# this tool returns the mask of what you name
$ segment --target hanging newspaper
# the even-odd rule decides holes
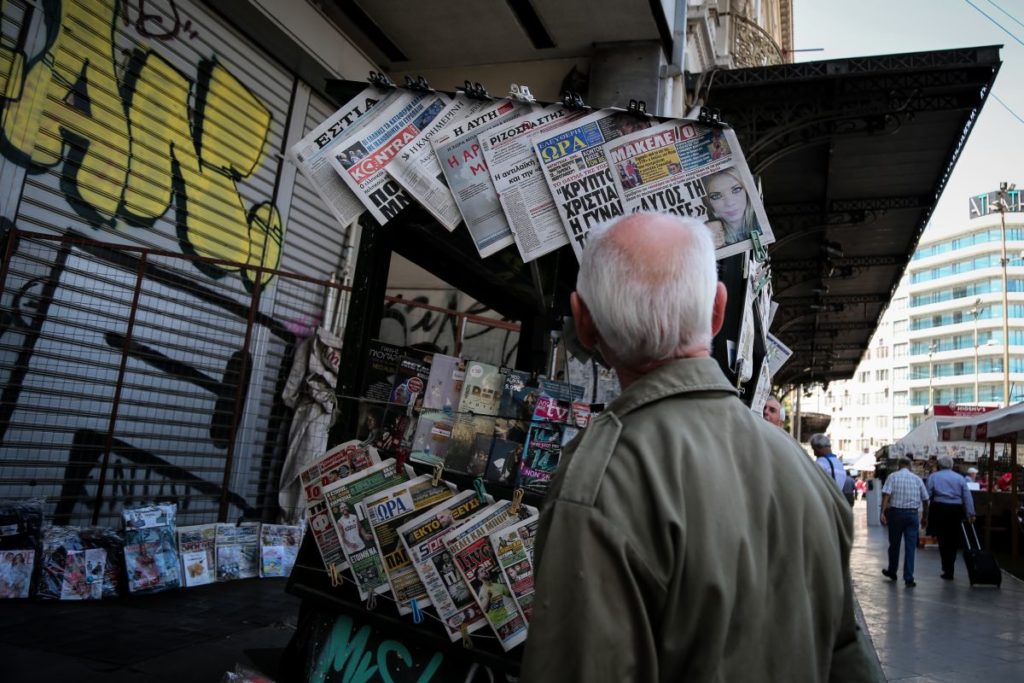
[[[423,511],[453,497],[455,493],[455,486],[442,481],[435,485],[429,475],[423,475],[364,499],[362,505],[367,514],[378,552],[384,563],[385,573],[401,615],[412,613],[411,601],[415,599],[423,607],[431,605],[428,594],[400,540],[399,527]]]
[[[492,101],[472,99],[458,93],[437,116],[428,128],[423,130],[403,148],[400,154],[386,168],[386,172],[399,183],[410,196],[421,204],[449,231],[454,230],[462,219],[450,189],[446,183],[431,143],[435,139],[441,139],[446,133],[475,123],[472,127],[484,122],[477,116],[482,110],[491,106]]]
[[[433,141],[433,147],[441,168],[476,247],[481,257],[486,257],[514,243],[511,230],[506,219],[480,147],[478,137],[496,127],[531,110],[529,105],[508,100],[493,103],[490,108],[481,111],[478,117],[490,117],[485,122],[460,134]]]
[[[752,249],[752,233],[759,230],[762,246],[775,241],[755,184],[733,131],[686,120],[673,120],[621,138],[605,145],[604,150],[612,166],[612,175],[626,212],[650,211],[670,213],[703,221],[711,229],[716,248],[716,257],[720,259]]]
[[[533,548],[540,517],[533,517],[491,534],[490,539],[497,562],[502,571],[502,577],[509,589],[519,611],[527,623],[531,620],[534,588]]]
[[[589,231],[596,224],[623,215],[623,208],[604,153],[603,145],[607,142],[651,126],[650,120],[615,110],[602,110],[531,138],[564,228],[578,260],[582,254]]]
[[[564,108],[560,105],[553,105],[494,128],[478,139],[512,234],[524,262],[529,262],[568,243],[568,237],[530,141],[531,136],[539,135],[581,117],[583,112]]]
[[[750,405],[752,412],[759,416],[763,415],[764,408],[772,388],[772,378],[766,358],[760,368],[758,379]]]
[[[365,208],[335,171],[330,162],[332,152],[336,145],[343,140],[343,133],[387,95],[369,86],[332,115],[289,150],[289,156],[312,185],[316,193],[342,225],[346,226],[353,222]]]
[[[443,542],[444,535],[484,508],[486,504],[475,491],[465,491],[402,526],[398,530],[403,544],[452,642],[460,637],[463,624],[470,633],[484,626],[486,622],[468,587],[456,570],[454,561]]]
[[[490,534],[538,514],[536,509],[523,505],[516,513],[512,513],[513,504],[508,501],[501,501],[472,516],[463,525],[444,535],[444,541],[461,576],[468,586],[477,604],[496,634],[504,650],[508,651],[526,640],[527,624],[518,611],[509,591],[501,578],[501,571],[490,543]]]
[[[324,495],[344,557],[350,567],[362,601],[367,600],[371,593],[378,594],[387,592],[388,586],[380,556],[374,544],[371,530],[360,503],[365,498],[392,487],[409,479],[409,469],[398,471],[396,460],[388,459],[380,464],[324,487]],[[325,566],[331,570],[325,557]]]
[[[781,368],[789,359],[793,353],[788,347],[772,334],[767,334],[767,363],[769,366],[771,376],[774,377]]]
[[[403,91],[373,109],[371,114],[345,133],[343,141],[336,146],[331,155],[331,165],[362,203],[380,223],[385,224],[412,201],[398,184],[385,172],[385,168],[420,131],[426,129],[448,102],[448,97],[440,93],[419,93]]]

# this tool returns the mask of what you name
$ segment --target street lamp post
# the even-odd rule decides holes
[[[934,414],[933,381],[933,362],[932,358],[937,348],[937,345],[934,339],[930,341],[928,349],[928,357],[929,361],[928,366],[929,379],[928,406],[927,413]]]
[[[999,207],[1001,230],[1001,260],[1002,282],[1003,350],[1003,407],[1010,406],[1009,330],[1008,325],[1009,314],[1008,307],[1008,281],[1007,270],[1008,264],[1006,238],[1005,214],[1008,209],[1008,192],[1015,190],[1015,185],[1001,182],[999,192]]]
[[[974,386],[972,399],[975,403],[979,403],[979,369],[978,365],[979,361],[978,350],[978,320],[980,312],[980,308],[981,298],[975,300],[971,312],[974,322],[973,338],[974,348]]]

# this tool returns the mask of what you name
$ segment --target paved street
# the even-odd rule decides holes
[[[916,588],[905,588],[902,579],[902,551],[899,580],[891,583],[879,573],[885,565],[888,542],[885,527],[867,525],[865,501],[858,501],[855,508],[855,538],[851,567],[857,597],[884,670],[890,682],[909,683],[991,681],[1024,681],[1024,583],[1004,571],[1002,587],[970,587],[961,557],[957,564],[955,582],[940,580],[940,563],[937,545],[918,550],[915,570]]]

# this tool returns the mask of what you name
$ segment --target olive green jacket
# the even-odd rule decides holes
[[[792,438],[743,406],[713,359],[701,358],[675,361],[648,373],[626,389],[565,452],[542,514],[537,546],[536,594],[521,676],[522,683],[582,681],[626,682],[885,680],[872,649],[855,624],[849,567],[852,527],[850,506],[833,483]]]

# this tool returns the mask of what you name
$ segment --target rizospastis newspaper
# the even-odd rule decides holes
[[[464,124],[472,124],[481,110],[488,108],[493,104],[488,100],[472,99],[460,94],[453,98],[431,123],[429,127],[422,131],[404,147],[398,157],[386,166],[386,170],[405,190],[412,197],[421,204],[449,231],[454,230],[462,219],[452,194],[446,183],[436,156],[431,145],[431,141]]]
[[[310,181],[319,197],[343,226],[349,225],[365,210],[362,204],[335,171],[330,162],[331,153],[336,145],[343,140],[343,133],[352,126],[386,95],[369,86],[332,115],[289,150],[289,155],[304,176]]]
[[[465,127],[465,132],[447,137],[433,141],[433,148],[445,177],[480,256],[486,257],[513,243],[512,233],[493,184],[478,141],[478,135],[483,134],[509,120],[530,110],[528,105],[504,99],[476,115],[486,120],[473,128]]]
[[[386,166],[422,131],[426,129],[448,102],[449,97],[440,93],[400,92],[372,110],[370,114],[344,134],[344,140],[336,146],[331,155],[331,163],[337,173],[377,220],[383,225],[400,212],[412,200],[385,171]]]
[[[623,214],[623,208],[603,150],[604,143],[630,133],[650,127],[651,121],[620,111],[602,110],[531,138],[564,228],[578,260],[581,258],[589,230],[595,225]]]
[[[691,121],[673,120],[606,144],[604,150],[612,167],[612,174],[626,213],[642,211],[667,212],[704,221],[711,230],[719,259],[751,249],[751,232],[760,230],[762,245],[775,241],[760,198],[733,131]]]
[[[490,171],[492,181],[513,234],[515,242],[524,262],[529,262],[568,243],[568,237],[530,141],[531,136],[540,134],[583,116],[581,111],[566,109],[560,105],[554,105],[518,118],[477,137]]]
[[[460,636],[463,625],[470,634],[486,624],[484,616],[472,595],[468,586],[457,571],[452,557],[443,542],[444,535],[481,510],[487,505],[475,491],[464,491],[427,512],[415,518],[398,529],[403,544],[451,640],[455,642]]]

